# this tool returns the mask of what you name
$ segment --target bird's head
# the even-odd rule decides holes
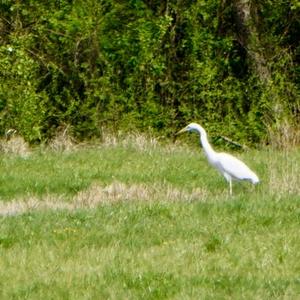
[[[185,127],[178,132],[177,133],[176,135],[186,132],[199,132],[199,129],[200,125],[195,123],[191,123]]]

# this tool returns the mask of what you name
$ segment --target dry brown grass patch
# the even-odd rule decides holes
[[[277,124],[273,127],[268,127],[269,139],[271,146],[277,149],[292,149],[300,145],[300,124],[293,124],[288,120],[283,120],[283,121]]]
[[[59,129],[54,137],[48,144],[48,145],[51,150],[58,151],[70,151],[75,149],[77,147],[76,146],[75,142],[70,133],[70,129],[69,126],[65,126],[60,128]]]
[[[164,184],[155,184],[150,187],[143,184],[131,184],[131,185],[116,181],[106,186],[104,186],[97,184],[92,184],[88,189],[78,192],[71,200],[63,199],[63,197],[49,195],[39,199],[35,197],[29,197],[25,199],[19,199],[8,202],[0,202],[0,215],[5,216],[25,213],[36,210],[73,210],[85,208],[94,208],[104,203],[109,203],[123,201],[155,201],[159,200],[170,201],[203,201],[207,199],[209,195],[206,190],[198,188],[189,192],[175,188],[170,185]]]
[[[0,151],[6,154],[9,154],[18,155],[22,157],[27,157],[30,153],[30,149],[28,144],[24,139],[23,137],[17,135],[13,135],[8,139],[4,139],[0,140]]]
[[[106,130],[102,130],[101,146],[110,147],[120,146],[127,147],[132,147],[142,151],[155,148],[159,145],[159,141],[158,138],[145,134],[136,132],[128,133],[120,133],[122,132],[114,133],[109,132],[111,131]]]
[[[300,195],[300,163],[296,155],[293,154],[293,151],[284,151],[280,157],[277,153],[277,158],[275,161],[272,156],[268,161],[269,177],[269,189],[271,193],[282,196],[283,195],[292,195],[296,194]]]

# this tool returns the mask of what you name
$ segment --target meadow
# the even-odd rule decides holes
[[[207,162],[199,147],[180,144],[161,145],[154,139],[147,139],[141,136],[134,136],[125,140],[107,140],[100,144],[67,147],[60,149],[41,148],[29,149],[22,154],[3,150],[0,155],[0,299],[300,299],[300,238],[300,151],[296,149],[274,150],[268,149],[252,150],[234,153],[255,170],[262,181],[257,187],[245,182],[233,183],[233,196],[229,196],[227,183]]]

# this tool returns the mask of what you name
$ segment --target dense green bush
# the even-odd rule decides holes
[[[7,0],[0,3],[0,74],[1,78],[0,93],[0,130],[2,134],[10,128],[15,128],[30,142],[49,139],[60,126],[68,126],[75,137],[81,139],[100,135],[103,127],[125,131],[136,129],[170,136],[179,127],[188,122],[196,120],[204,124],[214,136],[227,135],[242,142],[257,143],[265,139],[269,130],[277,130],[282,122],[288,120],[292,128],[299,120],[299,93],[300,79],[299,58],[300,10],[299,1],[274,3],[269,1],[194,1],[190,0],[178,1],[138,0],[132,1],[102,0],[18,1]],[[246,19],[240,14],[248,9],[250,18]]]
[[[38,82],[36,74],[37,75],[38,64],[21,48],[20,49],[16,43],[13,47],[4,46],[0,47],[0,65],[1,83],[0,88],[1,110],[1,117],[0,126],[4,129],[9,129],[14,128],[27,139],[31,141],[41,139],[44,126],[47,98],[47,94],[43,91],[37,92],[37,86]]]

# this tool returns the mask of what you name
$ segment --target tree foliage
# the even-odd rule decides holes
[[[115,130],[149,130],[169,135],[179,126],[191,121],[199,121],[216,135],[226,134],[238,140],[256,143],[266,138],[267,130],[271,129],[277,130],[287,120],[292,127],[299,122],[299,99],[300,73],[299,64],[300,8],[299,1],[274,1],[182,0],[127,0],[75,0],[37,1],[29,0],[19,1],[7,0],[0,3],[0,112],[1,116],[0,127],[2,134],[9,128],[15,128],[29,141],[41,141],[51,137],[60,126],[70,126],[76,138],[87,138],[100,135],[102,127],[109,127]]]

